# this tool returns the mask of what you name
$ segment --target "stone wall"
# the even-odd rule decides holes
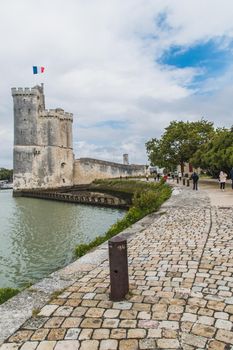
[[[79,184],[84,184],[91,183],[94,179],[115,178],[120,177],[135,176],[144,175],[146,171],[146,167],[143,165],[127,165],[111,162],[105,161],[89,158],[81,158],[74,161],[74,185]]]

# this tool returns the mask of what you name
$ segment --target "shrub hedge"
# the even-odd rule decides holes
[[[129,210],[123,218],[112,225],[109,229],[103,236],[99,236],[89,243],[85,243],[78,245],[75,249],[75,253],[76,257],[80,257],[84,255],[88,251],[93,248],[99,245],[119,233],[147,215],[158,210],[162,203],[169,198],[171,194],[171,189],[162,179],[159,183],[155,183],[131,180],[122,180],[99,180],[94,182],[93,185],[101,189],[101,188],[106,190],[110,189],[116,191],[129,193],[133,194],[132,205]]]

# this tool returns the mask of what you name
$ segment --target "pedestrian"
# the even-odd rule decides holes
[[[193,172],[191,176],[191,178],[193,181],[193,190],[198,190],[198,183],[199,177],[197,173],[195,172]]]
[[[179,171],[178,175],[180,182],[182,178],[182,173],[180,172]]]
[[[160,181],[160,174],[158,172],[157,176],[157,180]]]
[[[146,175],[146,179],[148,182],[149,178],[149,175],[147,173]]]
[[[233,188],[233,166],[230,172],[230,178],[232,182],[232,190]]]
[[[225,185],[227,177],[227,175],[224,171],[220,171],[219,178],[220,184],[220,188],[223,192],[225,189]]]

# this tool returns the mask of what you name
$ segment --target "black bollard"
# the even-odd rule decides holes
[[[187,187],[191,186],[190,185],[190,182],[188,178],[187,180]]]
[[[110,300],[115,301],[119,301],[123,299],[129,290],[128,264],[127,249],[127,240],[123,237],[117,236],[112,238],[108,241],[109,251],[110,278]]]
[[[177,176],[177,184],[179,184],[179,178]]]
[[[185,178],[183,178],[183,184],[185,187]]]

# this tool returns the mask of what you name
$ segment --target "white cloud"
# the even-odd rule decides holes
[[[232,67],[228,67],[228,72],[217,80],[210,79],[204,82],[201,88],[190,89],[189,84],[200,71],[194,68],[179,69],[166,67],[155,61],[172,45],[190,46],[197,42],[204,41],[218,37],[222,46],[227,46],[233,35],[233,4],[231,0],[204,0],[177,1],[169,0],[89,0],[85,1],[77,0],[41,0],[38,4],[30,0],[10,0],[0,5],[0,34],[1,48],[0,61],[1,73],[0,96],[0,166],[12,166],[13,112],[10,88],[14,86],[29,87],[41,82],[45,82],[46,104],[48,108],[61,107],[74,114],[74,146],[76,157],[93,157],[121,162],[123,153],[129,153],[129,158],[132,163],[146,163],[145,143],[149,138],[159,136],[170,121],[175,119],[194,120],[204,115],[219,124],[229,126],[232,122]],[[96,123],[109,120],[125,121],[125,129],[114,129],[109,126],[97,127]],[[43,65],[47,68],[44,76],[33,76],[31,70],[32,65]],[[165,13],[163,27],[157,19]]]

